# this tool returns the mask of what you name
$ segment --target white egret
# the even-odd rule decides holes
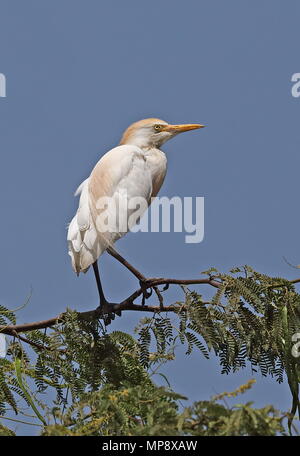
[[[171,125],[161,119],[149,118],[133,123],[124,133],[119,145],[102,156],[87,179],[80,185],[75,194],[80,196],[79,207],[68,228],[68,246],[73,268],[77,275],[81,272],[86,272],[92,264],[94,270],[100,299],[100,307],[108,325],[112,315],[112,305],[106,300],[101,284],[97,261],[101,254],[106,250],[120,261],[127,267],[142,281],[143,276],[113,249],[114,242],[123,236],[130,227],[121,231],[116,229],[117,223],[113,226],[106,226],[103,230],[103,223],[99,223],[104,210],[108,210],[108,215],[112,215],[112,209],[103,205],[103,201],[109,201],[118,211],[117,222],[120,218],[128,224],[132,210],[128,210],[128,203],[131,198],[141,197],[147,202],[146,206],[151,204],[151,199],[157,195],[163,183],[167,169],[167,159],[165,153],[159,149],[165,142],[181,132],[202,128],[203,125],[195,124]]]

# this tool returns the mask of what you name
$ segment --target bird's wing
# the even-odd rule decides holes
[[[142,151],[138,147],[131,145],[121,145],[109,151],[98,161],[91,174],[89,181],[89,190],[92,203],[96,204],[100,197],[111,197],[122,188],[127,190],[130,196],[143,196],[150,192],[152,184],[149,180],[150,176],[145,156]]]
[[[100,159],[91,174],[89,182],[89,196],[90,208],[94,223],[104,239],[106,243],[106,248],[116,240],[123,236],[128,230],[128,221],[135,208],[129,208],[136,198],[142,199],[145,211],[150,201],[152,190],[152,179],[151,172],[144,154],[138,147],[131,145],[121,145],[111,150]],[[105,207],[105,213],[111,218],[107,221],[103,214],[105,200],[109,198],[112,204],[109,208]],[[105,221],[109,232],[103,232],[107,229],[101,223]],[[130,227],[133,223],[129,223]]]
[[[143,153],[137,146],[123,145],[115,148],[105,154],[96,165],[88,179],[82,183],[77,192],[81,191],[81,195],[78,210],[69,227],[68,237],[69,245],[69,252],[75,272],[86,271],[91,264],[96,260],[107,247],[126,233],[128,229],[120,230],[105,231],[99,228],[99,223],[104,209],[103,202],[110,197],[118,206],[118,212],[127,223],[129,214],[127,202],[134,197],[141,197],[149,202],[152,192],[152,180],[150,171]]]

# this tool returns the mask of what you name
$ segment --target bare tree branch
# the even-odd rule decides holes
[[[144,287],[151,288],[156,288],[157,296],[162,296],[158,289],[158,285],[165,285],[165,287],[171,284],[183,285],[198,284],[207,284],[219,288],[221,283],[212,278],[202,279],[190,279],[186,280],[162,278],[152,278],[150,279],[146,279],[145,286],[141,287],[120,303],[114,304],[113,311],[138,311],[155,313],[156,312],[177,312],[179,309],[186,310],[186,306],[179,307],[174,305],[164,306],[160,297],[159,300],[160,306],[153,306],[134,304],[135,299],[144,294]],[[0,332],[7,335],[16,336],[16,334],[54,326],[59,323],[63,322],[64,318],[64,313],[61,314],[50,319],[22,324],[14,325],[0,325]],[[90,319],[101,318],[101,312],[99,308],[98,309],[82,312],[77,312],[81,319]],[[22,338],[23,342],[32,343],[28,339]]]
[[[162,301],[160,292],[157,287],[160,285],[164,285],[166,290],[170,284],[183,285],[200,285],[204,284],[209,285],[215,288],[220,288],[222,282],[211,275],[211,277],[203,279],[183,279],[161,278],[152,278],[143,280],[143,286],[138,289],[123,301],[119,303],[114,304],[113,311],[133,311],[157,313],[160,312],[177,312],[180,310],[188,310],[186,305],[181,306],[181,307],[173,305],[165,306]],[[64,313],[63,313],[55,317],[45,320],[22,324],[14,325],[0,326],[0,332],[11,336],[15,336],[19,333],[22,333],[34,330],[48,328],[64,321]],[[153,306],[134,304],[134,301],[139,297],[144,294],[145,288],[156,288],[158,292],[157,295],[159,299],[159,306]],[[101,318],[101,310],[98,308],[93,310],[82,312],[78,312],[79,317],[83,319],[92,319]],[[46,348],[27,339],[23,337],[20,339],[29,344],[34,345],[38,348]],[[293,284],[300,283],[300,278],[298,279],[288,281]]]

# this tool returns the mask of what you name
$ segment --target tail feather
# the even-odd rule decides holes
[[[98,234],[90,213],[88,189],[88,178],[81,185],[77,191],[77,193],[81,193],[78,210],[71,222],[68,228],[68,234],[67,238],[68,242],[68,252],[71,258],[73,271],[79,275],[80,272],[87,272],[91,264],[95,262],[105,249]]]

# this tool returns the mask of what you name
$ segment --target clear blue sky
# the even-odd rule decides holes
[[[208,126],[205,130],[184,134],[167,143],[164,148],[169,160],[168,174],[160,195],[205,196],[205,240],[198,245],[184,243],[184,234],[148,233],[130,234],[117,244],[118,250],[149,276],[192,277],[213,265],[224,272],[234,266],[248,264],[265,273],[294,278],[297,273],[282,260],[283,254],[293,263],[300,263],[299,241],[299,122],[300,100],[291,96],[291,75],[300,71],[299,50],[299,29],[300,5],[298,1],[262,0],[159,1],[143,2],[135,0],[102,2],[98,1],[58,0],[0,0],[0,71],[7,77],[7,98],[0,98],[0,145],[1,269],[0,302],[12,309],[22,305],[32,285],[33,293],[30,303],[19,315],[20,321],[31,321],[54,316],[69,307],[79,310],[92,309],[99,303],[92,273],[77,278],[72,272],[66,246],[66,227],[76,210],[77,200],[72,196],[76,187],[88,174],[101,155],[118,143],[122,131],[133,121],[146,117],[159,117],[173,123],[201,122]],[[222,376],[216,360],[206,361],[197,354],[187,358],[182,354],[167,370],[173,388],[193,399],[204,399],[217,392],[233,389],[252,376],[249,368],[238,375]],[[106,294],[112,300],[118,301],[135,289],[136,281],[110,257],[104,255],[100,262]],[[244,397],[260,405],[271,403],[285,411],[291,405],[287,385],[279,386],[270,379],[263,379],[258,373],[256,386]],[[112,326],[130,332],[141,315],[127,313]],[[181,292],[171,289],[170,301],[181,298]]]

